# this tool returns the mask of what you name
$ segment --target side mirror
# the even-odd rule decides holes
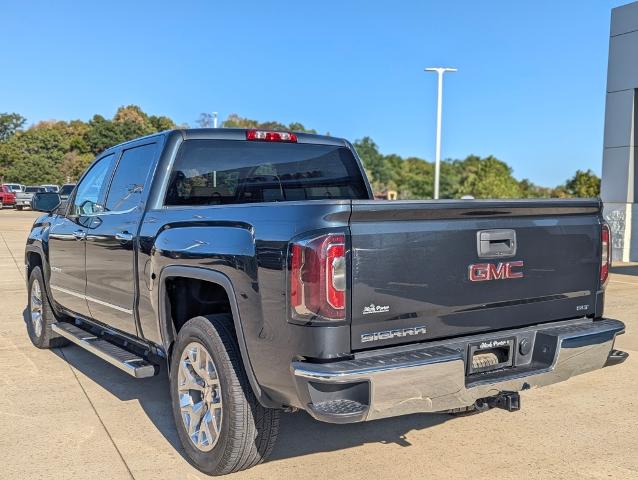
[[[54,192],[38,192],[33,195],[31,202],[31,206],[32,210],[50,213],[57,209],[61,202],[59,194]]]

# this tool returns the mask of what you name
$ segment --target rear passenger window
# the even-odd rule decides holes
[[[354,157],[349,149],[340,146],[290,143],[274,143],[220,140],[188,140],[181,146],[172,171],[165,201],[165,205],[209,205],[327,199],[357,199],[368,198],[367,190],[360,170]]]
[[[114,175],[108,195],[105,208],[109,211],[119,211],[128,210],[139,205],[142,199],[142,194],[145,188],[145,183],[154,159],[156,147],[155,143],[132,148],[124,151],[121,157]]]

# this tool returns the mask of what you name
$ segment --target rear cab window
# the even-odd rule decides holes
[[[365,199],[369,197],[362,173],[352,153],[348,148],[341,146],[314,144],[250,142],[230,140],[186,140],[180,148],[170,176],[165,202],[166,206],[189,205],[222,205],[250,203],[330,199]]]

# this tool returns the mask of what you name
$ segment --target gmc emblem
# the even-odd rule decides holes
[[[502,280],[520,278],[524,276],[522,271],[514,271],[515,268],[521,268],[525,265],[523,261],[511,261],[513,262],[489,263],[471,264],[468,268],[469,280],[474,282],[494,280]]]

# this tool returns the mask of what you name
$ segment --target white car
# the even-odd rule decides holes
[[[24,192],[25,188],[25,186],[20,184],[14,183],[5,183],[7,184],[3,184],[8,187],[11,192],[14,193]]]
[[[58,185],[52,184],[45,184],[41,185],[45,190],[46,192],[50,192],[59,193],[60,188]]]

